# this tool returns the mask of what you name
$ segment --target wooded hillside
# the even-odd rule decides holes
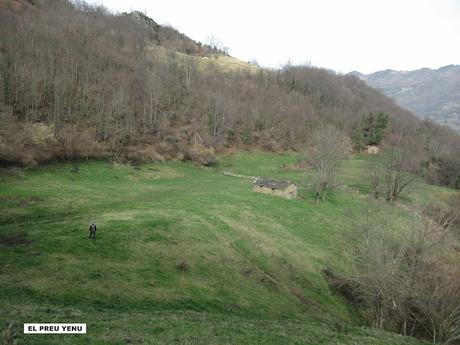
[[[396,139],[400,134],[413,139],[428,165],[436,161],[436,174],[458,164],[460,137],[454,132],[429,122],[423,122],[382,94],[355,77],[309,66],[295,66],[288,64],[278,70],[255,68],[224,69],[220,63],[225,56],[221,48],[198,44],[172,28],[163,28],[140,12],[116,15],[101,7],[91,6],[83,2],[54,1],[24,1],[20,7],[17,1],[3,1],[0,10],[0,110],[2,125],[0,129],[0,163],[5,164],[31,165],[55,159],[73,159],[105,156],[115,154],[143,161],[177,158],[196,160],[206,164],[213,161],[212,150],[233,146],[257,146],[269,150],[301,149],[318,126],[324,123],[332,124],[350,136],[362,126],[363,118],[371,113],[389,114],[389,126],[383,141],[390,145],[399,145]]]

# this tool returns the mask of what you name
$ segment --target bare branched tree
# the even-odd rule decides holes
[[[313,182],[317,202],[321,202],[325,200],[326,196],[326,192],[328,188],[334,185],[336,173],[341,159],[345,158],[350,151],[351,146],[348,137],[341,131],[331,125],[326,125],[318,128],[313,134],[307,150],[307,161],[309,166],[313,168],[314,173]]]
[[[197,60],[213,52],[218,56],[227,52],[223,44],[213,36],[204,47],[171,27],[159,25],[142,13],[112,14],[106,9],[80,1],[34,1],[22,11],[16,12],[3,5],[0,11],[0,115],[6,129],[5,118],[16,130],[13,135],[0,135],[0,160],[9,164],[36,164],[50,158],[67,158],[69,143],[62,149],[62,139],[65,133],[88,127],[88,134],[71,144],[77,146],[72,155],[120,154],[127,149],[147,145],[166,159],[184,157],[191,144],[197,137],[206,148],[233,145],[250,145],[273,150],[300,149],[305,147],[307,139],[312,137],[319,123],[327,123],[340,128],[349,136],[363,114],[382,111],[389,114],[390,120],[385,139],[396,135],[402,126],[419,128],[419,143],[432,157],[428,178],[434,182],[455,187],[460,186],[459,163],[460,136],[434,124],[426,124],[422,127],[414,116],[357,78],[306,65],[296,66],[289,64],[278,70],[263,69],[225,68],[206,59]],[[39,123],[47,127],[56,137],[43,143],[28,137],[30,125]],[[322,198],[328,182],[320,181],[317,185]],[[89,147],[83,137],[94,142]]]
[[[217,37],[214,35],[209,35],[207,38],[206,43],[212,50],[214,52],[226,54],[228,54],[229,50],[229,48],[225,46],[223,42]]]
[[[441,226],[425,216],[426,210],[420,206],[414,206],[410,222],[401,218],[389,217],[386,211],[389,206],[378,204],[369,204],[365,210],[363,216],[356,223],[351,232],[346,235],[352,270],[348,272],[348,285],[354,290],[352,294],[366,312],[374,327],[391,329],[406,335],[430,335],[434,342],[440,341],[451,342],[460,338],[460,273],[455,262],[455,251],[453,250],[450,229]]]
[[[391,146],[387,145],[377,159],[370,164],[370,171],[373,193],[375,197],[383,196],[387,202],[396,202],[404,190],[415,180],[417,171],[419,170],[422,160],[420,149],[417,145],[415,137],[410,137],[410,133],[399,133],[396,137]]]

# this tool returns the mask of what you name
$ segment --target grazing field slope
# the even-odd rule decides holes
[[[0,280],[2,340],[6,342],[18,334],[18,344],[81,344],[172,343],[195,344],[419,344],[417,340],[370,329],[361,323],[356,313],[330,288],[321,273],[321,269],[339,267],[344,254],[341,248],[342,237],[351,220],[350,213],[358,213],[366,203],[364,169],[366,158],[357,156],[343,164],[342,176],[349,187],[336,189],[323,205],[315,205],[312,193],[305,186],[309,176],[296,167],[297,155],[238,152],[222,158],[218,168],[203,168],[187,163],[150,164],[138,167],[104,162],[89,162],[78,165],[53,165],[28,170],[19,176],[1,178],[0,201]],[[299,200],[288,200],[250,192],[252,180],[227,174],[260,175],[296,181],[301,188]],[[88,329],[87,335],[53,335],[39,336],[21,334],[23,322],[86,322]],[[447,189],[423,185],[424,192],[441,201]],[[87,228],[91,218],[98,223],[97,240],[89,239]],[[405,217],[402,209],[394,207],[395,216]]]

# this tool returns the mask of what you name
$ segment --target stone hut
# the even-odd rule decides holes
[[[256,177],[253,183],[253,187],[252,191],[261,193],[273,195],[290,199],[295,199],[297,196],[297,191],[298,189],[295,183],[288,181],[283,181],[265,178],[263,177]]]

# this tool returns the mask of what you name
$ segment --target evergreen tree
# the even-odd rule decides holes
[[[355,149],[360,150],[364,148],[369,145],[379,145],[383,138],[384,133],[389,121],[388,115],[380,111],[376,116],[372,113],[364,117],[355,130],[352,135],[352,139]]]

